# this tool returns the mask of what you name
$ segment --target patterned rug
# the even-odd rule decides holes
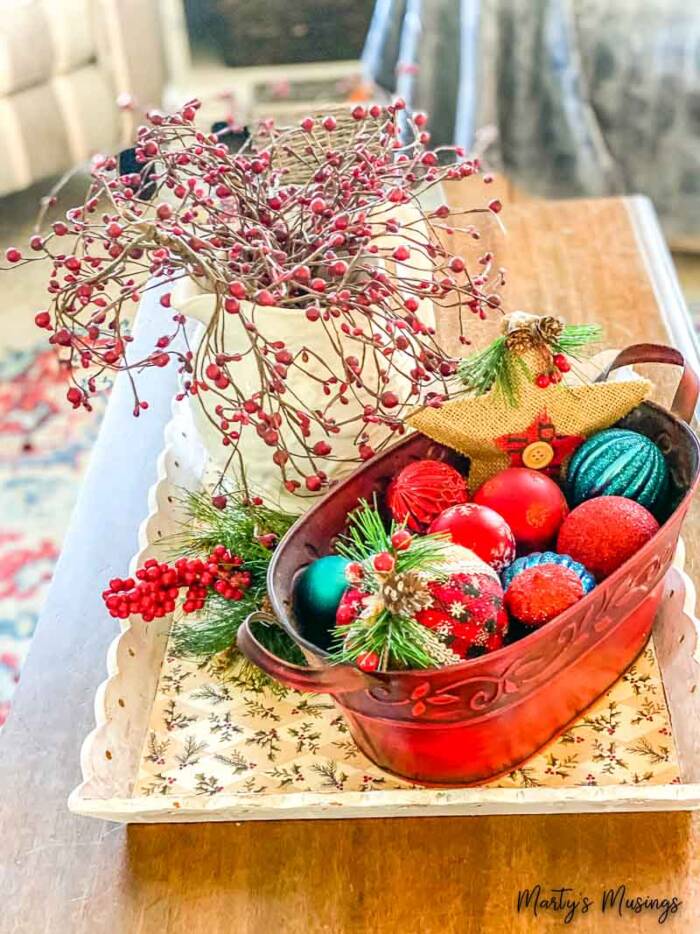
[[[78,486],[100,423],[106,401],[106,393],[97,399],[93,413],[73,410],[65,400],[65,375],[60,371],[53,351],[43,341],[20,350],[6,349],[0,352],[0,727],[6,721],[12,695],[42,607],[77,493]]]

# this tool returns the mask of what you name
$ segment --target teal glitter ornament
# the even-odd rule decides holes
[[[613,428],[601,431],[585,441],[572,456],[567,469],[566,478],[568,499],[572,508],[587,500],[600,496],[622,496],[635,501],[655,514],[663,510],[669,491],[669,472],[664,456],[658,447],[646,436],[634,431]]]
[[[517,559],[502,572],[501,577],[503,589],[507,590],[514,578],[520,573],[532,567],[548,564],[557,564],[568,568],[579,576],[585,594],[590,593],[596,585],[595,577],[580,563],[575,561],[568,555],[548,551],[546,552],[535,552]]]
[[[345,573],[347,566],[351,563],[349,559],[335,555],[318,558],[305,568],[297,580],[294,592],[294,613],[302,635],[309,641],[323,649],[330,648],[335,627],[336,611],[344,592],[349,586]]]

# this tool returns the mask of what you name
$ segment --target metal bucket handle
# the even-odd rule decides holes
[[[304,667],[284,661],[267,650],[256,638],[250,624],[259,623],[278,626],[274,616],[257,610],[249,615],[238,630],[236,640],[238,648],[245,657],[267,674],[276,679],[299,691],[334,694],[367,689],[372,683],[372,679],[353,666],[345,665],[338,665],[322,667]]]
[[[684,369],[671,406],[671,412],[688,424],[692,421],[700,391],[700,381],[694,371],[690,368],[681,352],[674,348],[662,345],[644,343],[631,345],[620,351],[610,364],[596,377],[596,382],[604,382],[612,371],[620,367],[643,363],[660,363],[678,365]]]

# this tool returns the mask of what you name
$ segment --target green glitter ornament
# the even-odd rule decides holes
[[[574,507],[587,500],[600,496],[621,496],[634,500],[656,514],[663,511],[669,490],[669,473],[665,459],[659,448],[646,436],[630,430],[613,428],[599,432],[584,442],[572,456],[567,469],[567,492],[570,505]]]
[[[348,558],[332,555],[315,560],[302,572],[296,584],[294,594],[294,613],[302,634],[307,640],[323,649],[330,648],[335,627],[336,611],[344,592],[349,585],[344,571],[351,562]]]

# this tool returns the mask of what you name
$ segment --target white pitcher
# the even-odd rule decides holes
[[[225,353],[235,353],[249,344],[241,319],[253,320],[262,337],[270,341],[282,341],[293,356],[306,348],[312,359],[337,361],[337,352],[321,322],[308,322],[304,310],[281,307],[254,306],[241,301],[242,315],[225,315]],[[302,481],[297,494],[286,491],[280,469],[272,460],[274,449],[267,445],[251,426],[243,427],[240,444],[247,485],[251,492],[262,496],[268,504],[294,512],[302,512],[316,499],[304,487],[303,476],[314,472],[309,462],[300,463],[305,451],[284,424],[279,430],[291,454],[298,455],[302,472],[287,463],[287,478]],[[351,423],[341,427],[340,433],[329,437],[312,421],[306,444],[310,447],[320,440],[328,441],[333,448],[330,457],[312,456],[316,468],[325,471],[331,483],[344,479],[357,465],[358,454],[355,441],[361,424],[355,419],[374,398],[357,388],[354,395],[348,394],[349,403],[337,412]],[[215,310],[215,297],[188,278],[180,280],[173,289],[172,304],[180,313],[208,325]],[[212,393],[202,393],[193,403],[195,422],[213,461],[223,467],[229,459],[231,448],[222,446],[222,436],[207,416],[207,410],[216,421],[213,410],[219,399]],[[328,400],[320,384],[294,366],[289,368],[286,380],[287,392],[298,407],[308,411],[325,408]],[[257,366],[252,354],[233,364],[235,379],[245,396],[250,397],[260,386]],[[420,250],[413,250],[409,265],[395,261],[396,275],[431,277],[432,263]],[[416,208],[408,206],[392,210],[392,215],[404,224],[411,223],[411,237],[427,238],[427,231]],[[392,369],[383,391],[393,391],[402,403],[409,399],[410,379]],[[367,425],[368,442],[375,449],[385,440],[390,431],[384,425]],[[422,299],[417,315],[424,324],[435,327],[434,306],[429,299]],[[387,235],[375,240],[382,253],[390,253],[403,240],[400,235]],[[369,385],[377,385],[376,365],[369,354],[361,374]],[[346,337],[343,353],[358,355],[359,344]],[[239,465],[234,457],[229,471],[240,484]],[[413,365],[407,357],[401,370],[408,372]]]

